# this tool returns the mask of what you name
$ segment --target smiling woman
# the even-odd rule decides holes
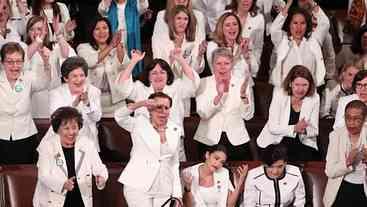
[[[37,129],[34,124],[31,114],[31,96],[37,91],[44,90],[49,86],[50,80],[50,72],[49,68],[45,67],[34,68],[32,71],[23,71],[23,65],[25,52],[19,44],[10,42],[3,45],[0,51],[1,60],[3,70],[0,71],[0,100],[1,98],[0,107],[0,164],[18,164],[33,163],[35,158],[36,138]]]
[[[258,145],[262,148],[264,148],[271,144],[282,143],[288,147],[288,156],[291,161],[300,161],[319,160],[320,158],[317,148],[316,137],[318,134],[319,108],[320,102],[318,94],[315,91],[315,84],[309,70],[305,67],[300,65],[296,65],[289,72],[283,83],[283,88],[279,89],[275,88],[272,101],[269,110],[270,117],[269,115],[268,121],[257,139]]]

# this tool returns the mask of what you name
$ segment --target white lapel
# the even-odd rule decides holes
[[[68,177],[68,173],[66,164],[66,160],[64,155],[60,141],[60,138],[58,134],[54,134],[56,135],[52,137],[50,137],[51,142],[53,146],[54,152],[53,158],[56,165],[60,171],[64,174],[67,179]]]
[[[179,143],[177,139],[180,135],[178,127],[174,125],[172,125],[170,121],[169,121],[167,125],[166,134],[166,140],[170,149],[173,149],[171,150],[176,151],[178,144]]]
[[[144,116],[139,116],[139,123],[140,123],[137,131],[140,135],[140,136],[147,145],[147,146],[151,151],[157,158],[158,160],[160,157],[160,137],[159,135],[153,127],[148,118]]]
[[[81,137],[77,137],[78,142],[77,140],[75,147],[75,172],[77,176],[81,168],[83,161],[84,161],[86,152],[85,151],[83,148],[83,140],[79,140],[83,138]]]

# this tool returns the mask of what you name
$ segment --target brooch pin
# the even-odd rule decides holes
[[[217,188],[218,192],[221,192],[221,185],[219,179],[217,182]]]
[[[62,166],[63,164],[63,159],[62,161],[60,153],[58,153],[55,158],[56,158],[56,165],[58,166]]]
[[[15,85],[15,88],[14,88],[16,92],[21,92],[23,89],[24,88],[20,85],[19,84]]]

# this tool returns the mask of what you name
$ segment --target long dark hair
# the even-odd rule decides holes
[[[32,0],[32,14],[38,16],[45,16],[45,15],[42,10],[43,10],[43,7],[45,0]],[[56,1],[54,1],[51,5],[53,11],[53,15],[55,16],[59,15],[59,21],[62,21],[62,18],[60,9]]]
[[[93,34],[96,27],[97,23],[102,21],[106,23],[108,27],[109,31],[109,36],[107,40],[107,44],[111,44],[110,43],[112,39],[113,34],[112,33],[112,28],[111,24],[107,18],[99,15],[97,15],[92,21],[89,25],[88,28],[88,41],[91,46],[96,50],[100,49],[99,48],[98,44],[97,44],[95,39],[94,38]]]

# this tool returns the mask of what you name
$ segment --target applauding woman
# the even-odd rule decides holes
[[[33,207],[53,206],[74,207],[93,207],[92,184],[92,176],[95,176],[96,185],[98,189],[103,189],[108,178],[108,173],[106,168],[99,156],[94,144],[88,137],[80,136],[79,131],[83,124],[82,116],[75,108],[69,107],[61,107],[54,112],[51,116],[51,125],[53,130],[56,134],[46,141],[44,147],[38,149],[39,155],[39,159],[37,164],[38,168],[38,179],[35,192],[33,199]]]
[[[243,183],[247,174],[248,166],[244,165],[238,167],[234,177],[235,185],[233,188],[230,178],[230,173],[223,165],[225,164],[227,157],[227,151],[224,145],[213,145],[205,154],[205,162],[193,166],[185,169],[182,174],[183,174],[184,196],[183,198],[185,207],[212,207],[223,206],[234,207],[241,191],[241,186]]]
[[[130,132],[133,144],[129,161],[118,181],[124,184],[124,195],[129,207],[160,207],[168,199],[172,196],[178,198],[182,198],[180,177],[179,176],[179,161],[178,157],[179,153],[180,137],[182,135],[181,128],[169,120],[170,111],[172,104],[172,99],[167,95],[161,92],[157,92],[150,95],[148,100],[144,100],[133,103],[119,109],[115,113],[115,120],[121,127]],[[131,117],[129,114],[142,107],[146,107],[149,112],[149,117],[142,115]]]

